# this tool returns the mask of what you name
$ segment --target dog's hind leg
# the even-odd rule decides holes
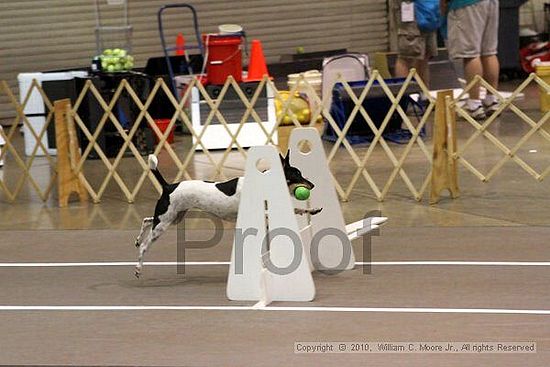
[[[179,224],[184,218],[187,212],[187,210],[179,212],[178,213],[175,220],[174,220],[173,224]]]
[[[155,242],[168,228],[172,221],[162,221],[157,224],[139,247],[138,263],[135,268],[135,276],[139,278],[141,271],[143,267],[143,261],[144,255],[147,251],[153,242]]]
[[[135,242],[135,247],[139,247],[142,242],[144,235],[146,231],[149,231],[152,226],[153,221],[153,217],[145,217],[143,220],[140,232],[138,236],[136,237]]]
[[[313,208],[309,209],[295,208],[294,210],[296,215],[306,215],[304,214],[314,215],[320,213],[322,210],[322,208]]]

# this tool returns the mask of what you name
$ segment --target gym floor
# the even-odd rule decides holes
[[[326,366],[345,363],[366,363],[371,365],[444,366],[494,365],[503,366],[547,366],[550,360],[550,278],[548,181],[538,182],[510,161],[491,182],[483,183],[460,167],[461,198],[453,200],[445,195],[438,205],[415,201],[398,178],[385,202],[377,202],[364,181],[357,186],[348,202],[342,203],[346,223],[358,220],[368,211],[379,210],[390,219],[368,247],[359,240],[353,243],[357,262],[373,261],[371,268],[359,263],[355,269],[333,275],[313,273],[317,291],[315,301],[306,303],[275,302],[262,311],[252,308],[253,302],[227,301],[225,290],[232,234],[230,222],[220,244],[212,248],[187,250],[185,273],[176,270],[178,232],[175,227],[159,240],[147,255],[142,278],[134,278],[133,268],[137,253],[133,243],[143,217],[151,214],[157,194],[146,184],[136,204],[125,203],[113,184],[99,205],[74,203],[67,208],[57,208],[55,197],[43,205],[28,184],[15,204],[0,202],[0,295],[0,365],[135,365],[160,366],[183,365],[305,365]],[[369,354],[295,354],[295,342],[344,342],[536,342],[537,353],[435,354],[403,353]],[[509,143],[517,141],[529,128],[508,111],[492,127],[495,136]],[[518,154],[542,171],[549,159],[548,143],[534,136]],[[487,170],[503,155],[480,138],[469,151],[472,161]],[[368,170],[382,186],[392,167],[381,149],[377,149]],[[342,148],[332,166],[341,182],[348,183],[356,168]],[[415,152],[404,167],[418,186],[426,173],[426,162]],[[226,164],[228,176],[242,175],[242,158],[234,152]],[[198,177],[210,175],[208,161],[198,153],[191,172]],[[190,236],[207,237],[210,231],[204,221],[196,220],[190,224]],[[138,177],[139,172],[127,158],[121,172],[127,184]],[[33,172],[42,183],[49,179],[45,161],[37,159]],[[160,156],[161,168],[168,178],[176,173],[165,155]],[[528,92],[521,108],[537,116],[536,106]],[[98,161],[88,162],[86,169],[92,174],[105,174]],[[459,121],[461,144],[471,134],[464,121]],[[16,170],[9,158],[2,172],[6,180]],[[392,145],[398,153],[404,148]]]

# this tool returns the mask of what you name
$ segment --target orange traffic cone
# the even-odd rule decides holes
[[[176,55],[180,56],[185,54],[185,41],[182,33],[178,33],[176,40]]]
[[[261,81],[265,75],[269,76],[268,70],[262,48],[261,42],[258,40],[252,40],[251,54],[248,69],[248,75],[246,81],[248,82]]]

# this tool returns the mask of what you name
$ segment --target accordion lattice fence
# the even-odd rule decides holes
[[[497,113],[483,122],[474,121],[459,104],[459,98],[442,99],[436,108],[436,99],[431,97],[422,117],[414,121],[400,105],[411,83],[416,83],[426,96],[430,95],[426,86],[413,69],[395,94],[376,70],[359,94],[344,80],[338,80],[352,100],[354,107],[343,125],[337,123],[331,114],[325,98],[321,98],[302,76],[285,98],[277,89],[272,80],[264,78],[249,98],[233,78],[228,78],[216,98],[212,98],[198,80],[194,79],[179,100],[172,94],[170,86],[160,79],[154,83],[146,99],[142,99],[125,79],[119,84],[110,100],[106,101],[91,81],[87,82],[68,113],[88,142],[81,147],[81,157],[74,165],[75,171],[94,202],[100,202],[112,181],[119,187],[125,200],[132,202],[138,201],[140,191],[147,180],[160,192],[161,187],[149,170],[144,156],[133,141],[140,126],[146,124],[159,139],[153,153],[158,155],[163,149],[177,168],[175,180],[193,179],[190,166],[198,154],[204,156],[213,169],[213,179],[227,179],[226,164],[231,152],[235,151],[245,158],[248,151],[239,144],[239,135],[245,123],[257,123],[265,137],[264,144],[275,144],[274,135],[282,124],[284,115],[289,115],[294,126],[302,126],[290,107],[299,85],[313,100],[309,126],[313,126],[320,116],[334,131],[337,138],[328,148],[328,162],[337,167],[339,152],[348,152],[354,171],[349,182],[344,183],[333,170],[333,178],[336,189],[342,200],[349,200],[353,191],[358,190],[361,182],[366,183],[378,201],[385,200],[397,179],[402,180],[408,193],[417,201],[422,199],[433,177],[433,146],[425,142],[421,131],[436,114],[435,109],[444,110],[442,125],[450,130],[440,138],[452,143],[454,131],[449,122],[455,113],[474,127],[474,133],[459,147],[446,144],[441,145],[448,155],[447,165],[456,160],[482,181],[489,181],[508,160],[512,160],[537,180],[543,180],[550,172],[550,166],[539,173],[514,153],[533,135],[537,133],[550,143],[550,134],[541,128],[550,116],[550,111],[538,121],[534,121],[513,103],[516,96],[534,81],[548,94],[550,88],[543,80],[534,75],[529,76],[508,98],[504,98],[480,77],[466,87],[464,93],[468,92],[476,82],[495,94],[502,103]],[[20,103],[4,80],[0,85],[0,93],[7,95],[16,115],[10,127],[0,133],[6,142],[0,158],[8,157],[13,160],[15,169],[20,175],[14,188],[9,188],[5,178],[0,179],[0,188],[8,202],[15,202],[27,180],[43,201],[48,200],[56,181],[56,161],[41,141],[53,119],[53,104],[36,80]],[[487,129],[506,108],[510,110],[532,128],[512,147],[508,147]],[[503,152],[504,157],[485,175],[466,159],[465,155],[474,140],[483,137]],[[376,83],[392,104],[381,124],[373,121],[363,103],[371,94]],[[48,110],[45,124],[40,131],[35,131],[23,111],[32,93],[37,92],[41,95]],[[412,137],[406,145],[398,150],[384,138],[384,132],[394,114],[399,115]],[[269,88],[282,107],[273,127],[265,125],[257,109],[260,97]],[[359,114],[373,132],[373,140],[366,149],[359,150],[345,137]],[[231,141],[221,154],[213,154],[202,141],[205,133],[216,119]],[[149,111],[154,99],[162,95],[175,110],[164,133],[160,130]],[[194,137],[194,142],[182,156],[167,141],[170,131],[179,120]],[[115,157],[108,157],[98,142],[98,138],[108,124],[117,131],[123,143]],[[209,112],[197,131],[187,112],[193,88],[197,90],[203,103],[209,108]],[[91,132],[79,111],[85,97],[95,99],[103,111],[97,127]],[[123,94],[133,102],[139,112],[129,128],[125,128],[114,112],[117,103]],[[427,173],[417,187],[403,165],[413,150],[424,159]],[[37,143],[29,157],[19,153],[13,142],[18,129],[18,123],[23,123]],[[229,121],[219,108],[230,91],[237,96],[244,107],[240,121]],[[382,185],[376,183],[371,172],[377,163],[373,158],[375,150],[382,151],[391,163],[391,173]],[[98,188],[93,187],[85,169],[92,151],[107,170]],[[42,188],[33,175],[32,167],[39,151],[51,169],[50,181]],[[141,169],[139,177],[131,187],[124,180],[120,171],[121,163],[128,159],[134,159]],[[230,128],[237,123],[237,129]],[[434,137],[442,135],[434,132]]]

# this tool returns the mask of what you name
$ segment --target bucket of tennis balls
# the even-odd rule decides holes
[[[98,57],[100,61],[101,69],[104,72],[114,73],[117,72],[124,72],[130,70],[134,67],[134,60],[133,56],[129,55],[127,51],[123,49],[117,48],[112,49],[105,49]]]
[[[311,116],[311,112],[309,108],[309,104],[305,96],[296,92],[293,97],[289,91],[279,91],[279,98],[275,98],[276,117],[281,120],[281,125],[293,125],[293,116],[301,124],[305,124],[309,123]],[[284,106],[289,98],[291,99],[287,110],[283,112]],[[286,113],[281,118],[280,115],[284,112]]]

